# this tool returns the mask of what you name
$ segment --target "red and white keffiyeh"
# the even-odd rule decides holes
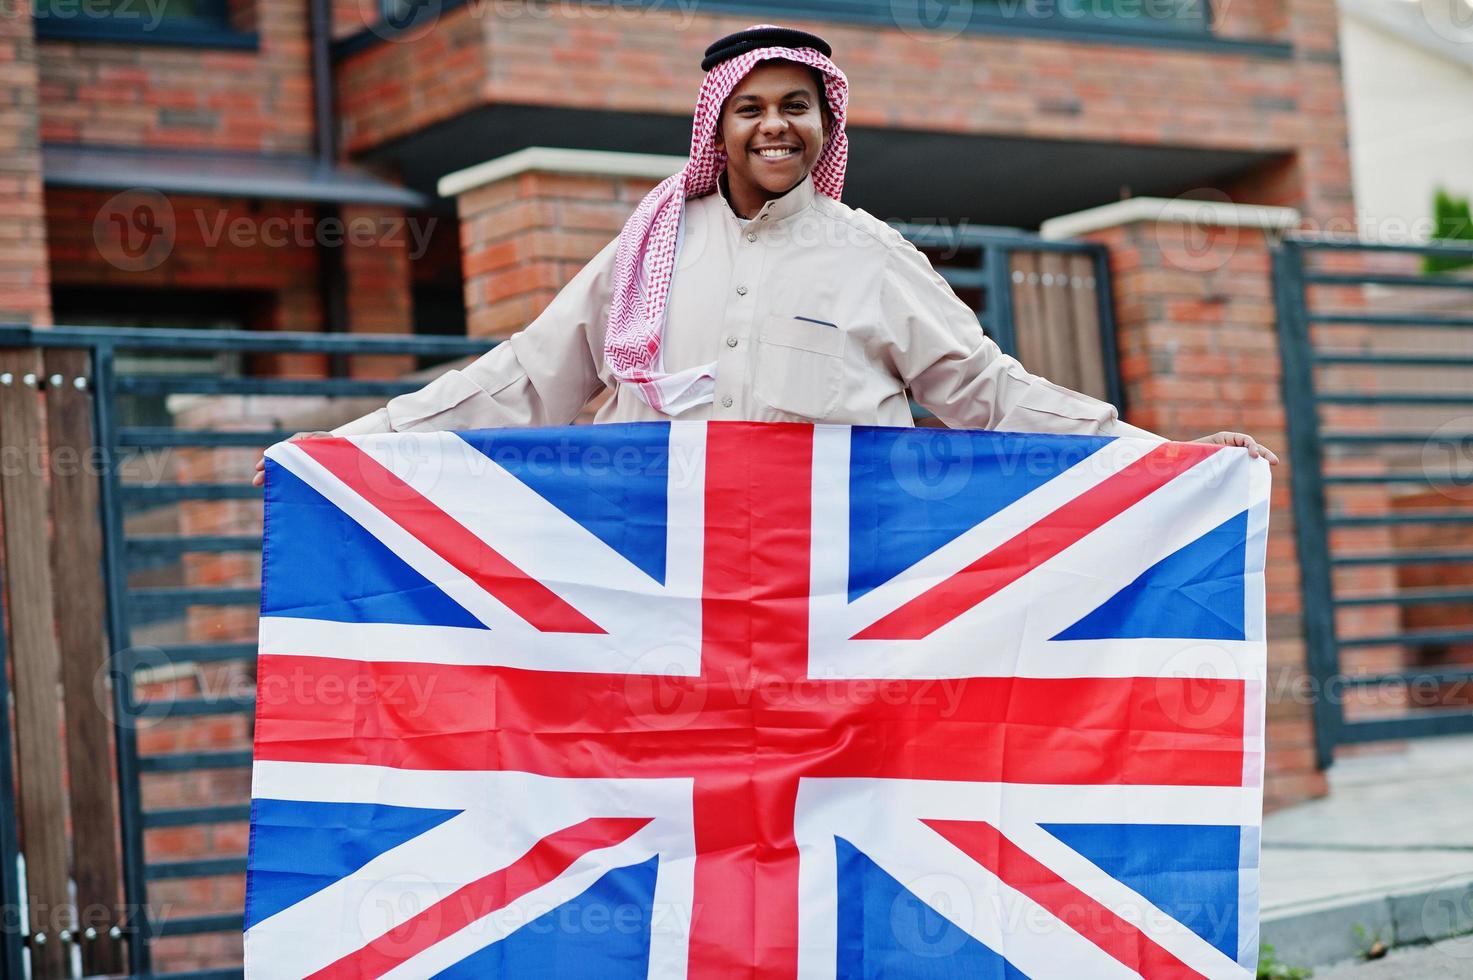
[[[842,195],[848,152],[845,119],[848,96],[847,78],[833,62],[816,49],[774,46],[754,49],[714,66],[704,79],[694,115],[690,157],[684,169],[661,183],[645,196],[621,232],[617,250],[612,299],[604,347],[606,361],[618,382],[631,385],[652,408],[672,416],[713,400],[716,362],[671,373],[662,370],[662,343],[667,303],[677,259],[686,200],[714,193],[728,156],[714,145],[723,106],[733,90],[759,62],[778,58],[815,67],[825,75],[825,96],[833,117],[829,137],[812,171],[816,191],[836,200]]]

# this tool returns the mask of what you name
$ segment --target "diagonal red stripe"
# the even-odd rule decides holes
[[[853,639],[922,639],[1061,552],[1214,453],[1221,447],[1167,442],[1094,487],[1059,508],[955,574],[860,631]]]
[[[1206,980],[1201,975],[1137,927],[1062,878],[1007,838],[995,826],[981,821],[927,820],[921,821],[1011,887],[1033,900],[1082,936],[1148,980]]]
[[[604,633],[602,629],[537,580],[528,575],[475,534],[346,438],[324,438],[300,441],[294,445],[325,468],[356,493],[535,628],[544,632],[581,633]]]
[[[584,854],[621,843],[651,821],[647,818],[592,818],[546,836],[512,864],[465,885],[358,950],[311,975],[312,980],[342,980],[381,976],[436,943],[557,878]]]

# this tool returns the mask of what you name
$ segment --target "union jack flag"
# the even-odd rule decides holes
[[[1267,465],[1234,448],[1095,437],[785,424],[668,422],[552,429],[373,435],[278,444],[268,454],[257,721],[245,941],[249,977],[843,977],[1228,978],[1254,975],[1265,661],[1262,576],[1269,491]]]

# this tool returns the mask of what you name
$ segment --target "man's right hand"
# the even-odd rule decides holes
[[[265,460],[264,455],[255,463],[255,472],[252,479],[252,485],[256,487],[264,487],[265,477]],[[292,442],[308,438],[323,437],[330,437],[332,433],[324,431],[313,431],[309,432],[299,432],[290,437],[287,441]]]

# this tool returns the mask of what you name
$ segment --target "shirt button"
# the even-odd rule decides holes
[[[756,233],[748,233],[746,236],[747,241],[750,243],[756,242],[757,238]]]
[[[767,221],[769,217],[769,215],[765,213],[760,216],[760,220]]]
[[[744,285],[738,285],[736,289],[737,294],[744,296],[748,293],[748,287]]]
[[[726,343],[728,347],[735,348],[738,344],[738,339],[735,337],[727,337]]]
[[[730,408],[733,404],[733,398],[730,396],[724,396],[721,400],[721,405],[726,408]]]

